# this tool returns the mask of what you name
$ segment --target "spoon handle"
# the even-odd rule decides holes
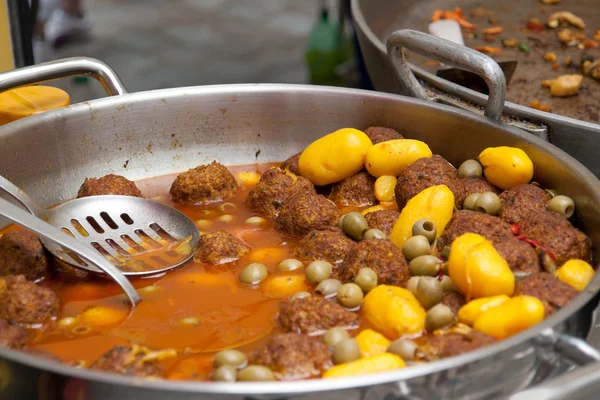
[[[22,190],[14,184],[4,177],[0,176],[0,188],[5,192],[14,198],[27,208],[31,213],[39,218],[44,218],[46,214],[45,210],[40,206],[30,197]]]
[[[129,280],[114,266],[107,260],[99,254],[82,244],[59,229],[32,215],[4,199],[0,198],[0,215],[5,217],[17,224],[32,231],[41,236],[75,253],[84,260],[93,264],[99,268],[112,278],[124,291],[133,307],[141,301],[141,298]]]

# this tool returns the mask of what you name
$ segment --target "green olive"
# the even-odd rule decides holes
[[[342,224],[342,230],[349,236],[356,240],[360,240],[362,238],[363,234],[368,228],[368,224],[364,216],[359,212],[350,212],[343,217]]]
[[[310,297],[311,297],[311,293],[304,291],[300,291],[302,292],[298,292],[291,296],[289,300],[292,301],[299,299]]]
[[[444,296],[443,289],[441,283],[437,278],[422,276],[418,282],[416,290],[416,296],[419,301],[425,309],[429,309],[442,301]]]
[[[573,201],[570,197],[562,195],[557,195],[550,200],[547,204],[547,210],[550,211],[556,212],[562,215],[568,219],[572,217],[574,213],[575,209],[575,205]]]
[[[329,346],[333,347],[341,341],[349,338],[348,332],[344,329],[339,327],[335,327],[328,330],[323,337],[323,342]]]
[[[444,293],[452,292],[457,290],[455,285],[451,278],[447,275],[444,275],[441,280],[442,290],[443,288]]]
[[[378,282],[378,278],[377,274],[373,269],[369,268],[361,268],[358,272],[354,280],[355,283],[361,288],[364,293],[368,292],[377,286]]]
[[[543,267],[545,271],[553,275],[554,275],[558,267],[556,263],[548,254],[548,253],[542,250],[539,255],[541,260],[542,267]]]
[[[426,315],[425,326],[427,331],[431,333],[438,329],[446,327],[452,325],[456,320],[456,318],[449,307],[443,304],[437,304],[428,311]]]
[[[500,211],[502,207],[502,203],[499,196],[492,192],[487,192],[480,195],[477,199],[475,206],[476,211],[486,213],[490,215],[497,215]]]
[[[369,229],[365,231],[363,236],[363,240],[378,239],[387,239],[387,235],[382,230],[376,229]]]
[[[474,193],[466,197],[463,203],[463,208],[464,210],[475,211],[476,209],[476,204],[477,200],[481,194],[482,193]]]
[[[231,382],[235,382],[237,377],[237,372],[235,368],[228,365],[224,365],[214,370],[211,376],[212,380],[214,381]]]
[[[463,162],[460,166],[458,170],[458,177],[462,179],[462,178],[475,177],[481,177],[483,172],[481,164],[476,160],[470,159]]]
[[[345,216],[346,215],[342,215],[338,220],[338,223],[337,224],[340,229],[344,228],[343,227],[343,220]]]
[[[413,225],[412,230],[412,236],[418,236],[420,235],[426,237],[430,243],[430,244],[434,242],[436,238],[437,234],[437,230],[435,222],[430,219],[420,219]]]
[[[430,254],[431,249],[429,240],[424,236],[420,235],[418,236],[413,236],[404,243],[402,247],[402,251],[406,259],[409,261],[418,257],[418,256]]]
[[[332,359],[334,364],[338,364],[347,363],[359,359],[361,354],[359,345],[357,341],[352,338],[344,339],[335,344],[333,351]]]
[[[449,262],[447,261],[442,263],[442,271],[444,275],[449,275]]]
[[[399,339],[392,342],[388,347],[387,352],[395,354],[399,356],[406,361],[414,360],[415,354],[417,350],[418,346],[414,341],[406,339]]]
[[[440,260],[436,257],[431,255],[424,255],[416,258],[409,262],[409,269],[412,276],[435,276],[438,274],[441,264]]]
[[[306,268],[305,273],[307,281],[312,284],[317,284],[324,280],[329,278],[332,272],[333,267],[331,263],[323,260],[317,260],[310,263]]]
[[[278,264],[278,268],[283,271],[291,271],[296,270],[303,267],[303,263],[300,261],[296,259],[285,259]]]
[[[221,351],[215,354],[214,359],[214,364],[217,368],[225,365],[230,366],[237,368],[240,368],[245,366],[248,360],[246,355],[244,353],[237,350],[230,349]]]
[[[260,365],[251,365],[239,371],[238,376],[238,381],[274,381],[275,379],[272,371],[267,367]]]
[[[448,246],[444,246],[440,254],[441,257],[447,260],[449,259],[450,253],[450,247]]]
[[[260,263],[251,263],[243,269],[240,275],[240,281],[245,284],[253,285],[259,283],[267,277],[268,273],[267,267]]]
[[[418,283],[421,277],[417,276],[413,277],[412,277],[407,281],[406,288],[408,290],[411,292],[416,296]]]
[[[351,309],[358,307],[362,303],[364,295],[362,289],[356,284],[352,283],[348,283],[341,286],[337,292],[337,299],[340,304],[345,307]]]
[[[315,289],[315,292],[321,293],[322,295],[326,297],[337,294],[338,291],[342,285],[340,281],[336,279],[327,279],[320,282]]]

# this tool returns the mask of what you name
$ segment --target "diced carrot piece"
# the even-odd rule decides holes
[[[500,48],[489,46],[474,46],[473,49],[480,52],[489,54],[498,53],[502,52],[502,49]]]
[[[503,27],[501,26],[495,26],[489,28],[483,29],[483,33],[486,35],[493,35],[498,34],[503,32]]]
[[[431,21],[437,21],[441,19],[444,13],[443,10],[439,9],[435,9],[433,13],[431,19]]]

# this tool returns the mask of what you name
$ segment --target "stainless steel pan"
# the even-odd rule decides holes
[[[389,31],[395,24],[398,17],[404,15],[411,19],[409,12],[419,13],[419,3],[412,0],[391,2],[384,0],[351,0],[351,8],[360,47],[370,77],[376,89],[380,91],[409,95],[413,94],[404,87],[395,76],[387,54],[385,39]],[[552,143],[577,159],[596,175],[600,177],[600,159],[597,155],[596,149],[600,148],[600,125],[590,123],[540,111],[509,102],[505,102],[502,122],[518,127]],[[468,109],[474,112],[483,113],[483,107],[487,102],[487,96],[440,78],[412,64],[408,64],[411,71],[426,87],[428,97],[432,100]],[[418,42],[412,50],[424,49]]]
[[[437,153],[456,163],[475,155],[488,146],[506,145],[522,147],[530,156],[536,167],[535,180],[575,199],[582,228],[592,239],[596,253],[600,246],[600,182],[576,160],[548,143],[522,131],[488,118],[446,105],[406,97],[358,90],[296,85],[231,85],[182,88],[125,94],[125,89],[107,66],[91,59],[73,59],[0,74],[0,90],[47,79],[77,74],[92,74],[104,80],[110,94],[120,95],[74,105],[21,120],[0,128],[0,172],[47,206],[72,198],[85,178],[114,172],[135,180],[179,171],[217,159],[226,165],[281,160],[299,151],[317,137],[344,126],[362,128],[372,125],[393,127],[408,137],[424,140]],[[509,394],[571,368],[600,359],[600,355],[582,339],[589,327],[593,298],[600,289],[600,275],[566,307],[536,327],[497,344],[454,358],[386,373],[335,380],[265,383],[223,383],[144,380],[74,368],[0,347],[0,399],[59,398],[75,393],[86,399],[203,399],[225,398],[356,399],[495,398]]]

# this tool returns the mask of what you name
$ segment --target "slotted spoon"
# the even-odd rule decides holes
[[[134,275],[138,276],[158,273],[180,266],[192,257],[198,243],[200,235],[194,223],[183,213],[165,204],[138,197],[110,195],[85,197],[65,202],[50,210],[42,208],[13,183],[0,176],[0,188],[22,203],[33,215],[59,229],[65,234],[89,246],[118,268],[123,275]],[[87,263],[74,250],[66,249],[51,238],[42,235],[42,243],[53,255],[72,266],[93,272],[107,272],[105,268]]]

